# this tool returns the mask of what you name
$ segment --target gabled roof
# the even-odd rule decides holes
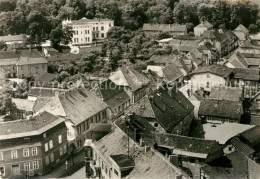
[[[111,75],[109,78],[112,81],[116,84],[120,86],[124,86],[129,87],[133,90],[136,90],[140,88],[145,85],[148,85],[150,82],[148,78],[143,74],[133,69],[131,69],[127,67],[123,67]]]
[[[158,146],[174,149],[172,153],[183,151],[182,155],[187,155],[192,157],[207,158],[207,156],[211,151],[216,149],[217,147],[221,150],[219,143],[213,140],[208,140],[190,137],[183,136],[171,134],[159,134],[159,133],[155,135],[156,142]]]
[[[233,137],[235,138],[231,139],[230,143],[238,150],[244,154],[248,156],[254,153],[256,151],[249,146],[241,141],[238,137]]]
[[[157,64],[161,64],[165,63],[166,64],[173,63],[173,61],[179,56],[173,55],[154,55],[149,59],[148,63],[151,62],[153,62]]]
[[[141,178],[166,178],[164,177],[170,178],[181,175],[182,171],[178,168],[173,165],[159,153],[152,149],[147,152],[143,151],[143,149],[130,138],[129,141],[127,136],[119,127],[115,127],[113,131],[99,140],[99,141],[95,142],[91,145],[98,154],[101,155],[106,164],[112,166],[111,156],[124,156],[128,154],[128,147],[129,149],[129,154],[131,158],[133,158],[135,166],[131,172],[126,177],[130,179]],[[128,140],[129,142],[129,148],[128,145]]]
[[[169,81],[174,81],[178,79],[183,76],[184,76],[180,69],[175,65],[173,64],[169,64],[169,65],[162,69],[163,74],[166,80]]]
[[[138,102],[126,110],[129,112],[134,112],[138,115],[145,118],[155,118],[165,130],[168,130],[174,125],[186,117],[186,116],[194,107],[186,97],[180,92],[172,93],[171,97],[166,90],[160,89],[151,93],[149,97],[146,97],[142,99]]]
[[[15,104],[17,108],[17,109],[21,110],[28,111],[28,112],[33,111],[33,107],[35,102],[34,101],[30,101],[26,99],[12,98],[12,102],[15,103]]]
[[[232,72],[232,69],[229,68],[225,66],[219,65],[204,65],[206,66],[201,66],[196,69],[196,70],[191,73],[191,75],[194,75],[204,73],[211,73],[225,78],[229,76]]]
[[[47,112],[43,112],[29,120],[17,120],[9,122],[6,122],[0,123],[0,140],[16,138],[31,136],[35,135],[39,135],[50,129],[55,126],[65,121],[63,120],[65,119],[57,117]],[[65,123],[64,126],[65,128]]]
[[[248,64],[246,60],[244,55],[238,51],[236,52],[230,57],[230,61],[227,63],[229,63],[235,68],[247,68],[248,66]]]
[[[246,34],[250,33],[249,32],[249,31],[244,25],[240,24],[234,31],[241,31]]]
[[[187,30],[187,29],[186,25],[174,24],[146,24],[146,22],[143,26],[143,31],[157,31],[172,32],[186,32]]]
[[[243,113],[242,108],[242,102],[223,100],[210,99],[206,99],[201,101],[198,114],[201,116],[210,116],[227,118],[231,118],[240,119],[240,118]]]
[[[242,101],[242,96],[243,92],[241,88],[224,87],[220,88],[212,88],[211,91],[209,98],[212,99],[228,100],[231,101]]]
[[[233,71],[235,80],[236,79],[240,79],[254,81],[259,81],[260,77],[259,69],[245,68],[234,68]]]
[[[20,55],[20,53],[16,51],[0,51],[0,62],[2,58],[3,59],[17,59],[17,61]]]
[[[99,84],[92,90],[90,91],[93,93],[97,96],[101,98],[102,98],[102,100],[106,102],[109,106],[113,108],[124,103],[130,99],[130,98],[124,90],[123,87],[117,85],[109,79],[104,81],[100,84]]]
[[[251,145],[254,147],[260,144],[260,126],[254,126],[256,127],[252,128],[251,129],[246,131],[241,134],[242,138],[246,139],[250,144]]]
[[[249,159],[243,154],[237,151],[222,157],[216,160],[210,164],[208,164],[201,168],[201,169],[207,176],[211,178],[222,179],[226,179],[235,178],[244,179],[248,178],[248,161]]]

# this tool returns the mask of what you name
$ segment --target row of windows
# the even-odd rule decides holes
[[[129,105],[130,107],[130,101],[131,100],[127,101],[121,105],[117,108],[114,109],[114,111],[115,115],[119,114],[121,112],[125,110],[123,109],[126,109]]]
[[[78,126],[77,131],[78,129],[78,134],[80,134],[84,131],[85,131],[90,127],[88,126],[92,123],[96,123],[100,122],[100,121],[105,119],[106,117],[106,110],[101,113],[97,113],[99,114],[95,115],[92,117],[88,119],[80,125]]]
[[[45,159],[45,164],[48,165],[53,162],[54,162],[55,158],[55,154],[54,153],[50,153],[52,154],[46,156]],[[67,153],[67,146],[65,145],[59,148],[59,155],[61,156]]]
[[[33,161],[32,164],[32,166],[30,162],[28,162],[24,163],[24,171],[29,171],[30,169],[33,170],[39,169],[39,162],[37,161]]]
[[[49,151],[48,150],[53,148],[53,140],[48,141],[50,142],[45,143],[45,152]],[[59,135],[58,138],[58,143],[61,144],[62,142],[62,135]]]
[[[35,65],[35,69],[39,69],[40,66],[43,68],[41,69],[45,69],[47,67],[45,66],[47,65],[43,64],[42,65]],[[24,70],[24,66],[22,64],[21,69],[22,70]],[[30,67],[29,66],[29,68],[30,68]]]
[[[31,148],[31,151],[29,148],[23,149],[23,157],[29,157],[31,154],[31,156],[35,156],[39,154],[38,153],[37,147],[33,147],[35,148]],[[18,151],[16,150],[12,150],[11,153],[11,159],[17,159],[18,157]],[[3,152],[0,152],[0,161],[3,161],[4,159],[4,157]]]

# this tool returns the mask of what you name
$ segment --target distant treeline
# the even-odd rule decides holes
[[[233,29],[239,25],[242,24],[248,28],[253,33],[258,32],[260,24],[259,5],[252,2],[245,2],[241,3],[237,2],[231,2],[212,0],[128,0],[0,0],[0,35],[17,34],[25,33],[29,35],[33,38],[40,41],[43,37],[48,38],[52,31],[58,26],[60,26],[62,20],[69,18],[74,19],[79,19],[83,17],[92,18],[109,18],[114,20],[116,26],[123,26],[127,29],[132,30],[136,30],[142,27],[144,23],[176,23],[187,24],[189,29],[191,29],[202,21],[206,20],[212,23],[215,27],[224,26],[228,29]]]

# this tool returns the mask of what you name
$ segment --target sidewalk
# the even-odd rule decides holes
[[[68,168],[66,172],[65,160],[63,163],[65,164],[58,166],[51,171],[47,174],[43,176],[37,177],[37,178],[43,179],[50,178],[58,178],[62,176],[66,173],[70,173],[70,171],[75,170],[75,167],[77,167],[81,164],[80,163],[84,162],[84,150],[82,150],[82,151],[78,153],[78,154],[74,156],[74,161],[75,165],[73,167],[72,164],[72,160],[71,158],[67,160],[68,162]],[[32,178],[36,178],[36,177],[32,177]]]

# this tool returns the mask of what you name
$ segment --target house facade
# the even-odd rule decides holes
[[[153,34],[163,32],[167,32],[173,36],[178,35],[186,35],[187,33],[187,29],[186,25],[174,24],[144,24],[142,29],[145,34]]]
[[[72,45],[77,46],[83,45],[87,45],[91,44],[96,40],[102,40],[106,38],[107,38],[107,33],[114,25],[114,21],[109,19],[91,19],[83,18],[79,20],[67,20],[62,22],[63,27],[70,26],[72,27],[73,31]]]
[[[205,31],[209,30],[213,30],[213,25],[210,23],[206,21],[204,22],[202,22],[194,28],[194,35],[197,36],[201,36]]]
[[[44,112],[32,119],[24,121],[20,121],[5,122],[0,124],[1,130],[0,141],[1,145],[0,150],[0,166],[1,176],[4,178],[8,178],[22,176],[26,177],[27,176],[42,175],[56,165],[64,161],[67,157],[68,152],[67,147],[67,129],[65,124],[64,119],[56,117],[46,112]]]
[[[208,92],[212,91],[211,90],[211,88],[217,87],[221,87],[228,86],[230,81],[232,77],[232,69],[227,68],[226,66],[214,65],[209,65],[211,66],[205,65],[207,66],[202,66],[197,69],[191,73],[191,89],[192,93],[193,93],[198,90],[202,89]]]
[[[17,77],[17,67],[16,65],[19,59],[20,54],[16,51],[1,51],[0,54],[0,68],[2,68],[5,72],[5,76],[8,78],[14,77],[13,78]]]

